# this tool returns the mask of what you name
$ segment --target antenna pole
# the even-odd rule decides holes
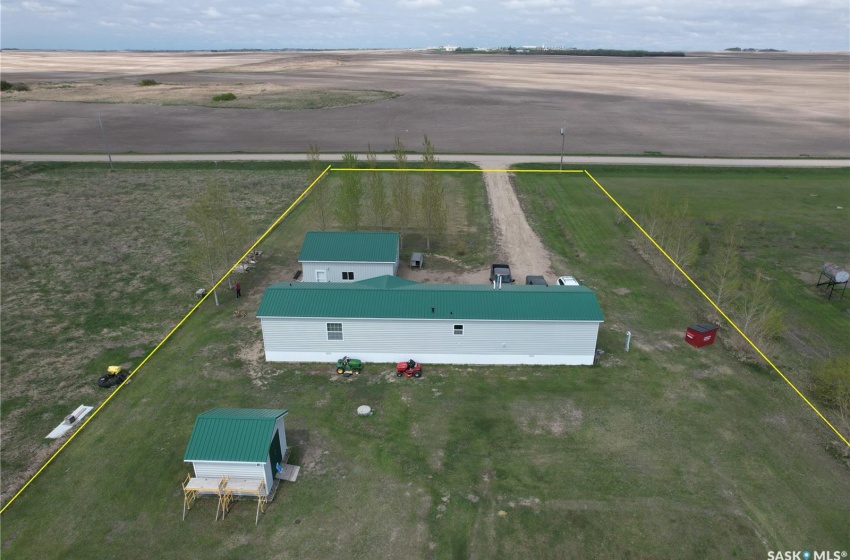
[[[102,138],[106,152],[107,153],[110,165],[110,171],[114,171],[112,159],[104,129],[100,115],[98,115],[98,120]]]

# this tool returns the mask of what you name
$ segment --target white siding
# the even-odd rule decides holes
[[[368,361],[393,362],[412,358],[425,363],[483,364],[541,364],[592,365],[595,352],[599,323],[572,321],[481,321],[459,320],[270,318],[265,316],[261,320],[267,361],[333,361],[345,354]],[[343,326],[343,340],[327,341],[327,322],[341,322]],[[463,335],[454,335],[454,324],[464,324]]]
[[[192,461],[196,477],[211,477],[218,478],[224,476],[236,478],[264,479],[267,492],[272,488],[274,480],[274,473],[268,452],[264,464],[239,462],[205,461]],[[275,429],[279,434],[281,449],[281,455],[285,457],[287,445],[284,422],[284,415],[276,420]]]
[[[273,469],[268,458],[264,466],[264,476],[266,492],[268,494],[271,490],[273,486],[274,481],[273,476]]]
[[[280,441],[281,447],[281,453],[284,457],[286,453],[287,444],[285,431],[284,420],[285,416],[281,416],[281,417],[277,419],[275,426],[275,430],[277,430],[279,434]]]
[[[396,276],[398,263],[365,263],[361,262],[355,263],[333,262],[302,262],[303,271],[302,282],[317,282],[316,271],[323,270],[327,271],[327,282],[349,282],[352,280],[342,280],[342,272],[354,272],[354,281],[358,281],[381,276],[389,275]]]
[[[211,477],[218,478],[224,476],[228,476],[231,478],[240,478],[261,479],[265,480],[267,492],[270,488],[273,481],[271,474],[268,458],[264,464],[258,463],[228,462],[198,461],[192,461],[196,477]]]

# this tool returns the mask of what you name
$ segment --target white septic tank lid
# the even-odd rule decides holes
[[[370,414],[372,409],[367,405],[362,405],[357,408],[357,414],[361,416],[366,416]]]

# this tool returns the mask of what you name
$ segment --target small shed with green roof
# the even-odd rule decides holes
[[[489,284],[467,285],[422,284],[391,275],[343,284],[279,283],[266,288],[257,313],[261,323],[267,361],[298,362],[332,362],[345,355],[373,362],[394,362],[410,359],[427,363],[476,364],[535,364],[592,365],[595,355],[598,332],[603,316],[594,292],[585,286],[504,285],[498,290]]]
[[[303,282],[352,282],[387,275],[396,276],[399,262],[399,234],[395,232],[310,231],[306,233],[299,257],[303,272]]]
[[[196,478],[223,478],[263,480],[266,493],[272,490],[278,464],[282,469],[287,448],[283,417],[289,412],[284,409],[239,409],[217,408],[200,414],[197,418],[183,460],[192,463]]]

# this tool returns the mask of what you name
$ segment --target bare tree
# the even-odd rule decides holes
[[[670,257],[684,270],[689,269],[696,261],[699,255],[699,241],[694,222],[690,217],[688,204],[687,201],[670,209],[665,225],[665,233],[664,238],[665,242],[662,246]],[[683,281],[678,270],[674,267],[668,269],[668,282],[672,284],[679,284]]]
[[[421,192],[420,205],[426,231],[426,249],[430,251],[432,238],[444,233],[446,226],[445,196],[442,175],[438,172],[425,172],[424,177],[424,184]],[[426,134],[423,141],[423,149],[422,164],[424,169],[435,169],[438,161],[435,154],[435,148]]]
[[[363,194],[362,181],[359,172],[347,172],[342,175],[342,183],[336,195],[334,214],[337,221],[343,229],[356,231],[360,224],[360,208]],[[346,151],[343,158],[343,168],[357,168],[357,155]]]
[[[693,221],[690,217],[687,202],[678,206],[672,206],[659,190],[655,190],[650,199],[648,209],[641,219],[643,228],[662,249],[683,269],[688,269],[695,263],[699,255],[699,242]],[[636,246],[643,257],[666,283],[680,285],[682,281],[679,271],[662,255],[651,241],[641,236]]]
[[[314,201],[313,210],[314,216],[314,220],[318,228],[323,231],[327,229],[328,223],[331,217],[329,195],[327,191],[327,187],[320,183],[315,185],[311,195]],[[319,147],[315,144],[310,143],[307,155],[309,163],[310,175],[313,181],[322,171]]]
[[[370,207],[373,223],[383,230],[389,219],[391,209],[390,200],[388,199],[382,173],[371,171],[368,176],[369,199]],[[376,169],[378,166],[377,156],[372,150],[369,144],[367,155],[367,164],[370,169]]]
[[[245,216],[230,198],[225,195],[224,204],[219,210],[218,223],[222,249],[223,266],[229,269],[239,260],[250,244],[250,228]],[[228,275],[228,287],[233,288],[232,275]]]
[[[238,259],[248,240],[249,229],[243,216],[230,198],[224,186],[218,183],[208,183],[187,210],[187,218],[189,223],[188,240],[189,255],[188,260],[191,268],[200,280],[210,286],[214,285],[218,280]],[[215,302],[219,305],[217,291],[213,290]]]
[[[411,215],[412,197],[409,174],[406,172],[393,173],[393,181],[391,195],[391,206],[392,212],[396,226],[400,233],[403,241],[404,233],[410,230],[411,222]],[[396,164],[399,169],[406,169],[408,166],[407,156],[402,143],[398,137],[395,137],[394,156]]]
[[[735,223],[724,231],[724,235],[717,250],[711,259],[708,268],[709,277],[707,283],[711,297],[717,306],[725,312],[735,303],[741,285],[740,240],[742,231],[740,223]],[[710,319],[720,325],[720,315],[713,309]]]
[[[755,278],[745,283],[734,311],[734,318],[737,325],[763,352],[770,352],[772,341],[784,332],[784,313],[777,306],[776,302],[770,293],[769,282],[759,270]],[[739,351],[740,357],[748,361],[758,361],[755,353],[746,342],[740,339],[735,339],[733,346]]]
[[[665,216],[669,210],[668,206],[659,189],[655,189],[650,197],[648,209],[642,221],[645,231],[662,246],[664,232],[662,226]]]

